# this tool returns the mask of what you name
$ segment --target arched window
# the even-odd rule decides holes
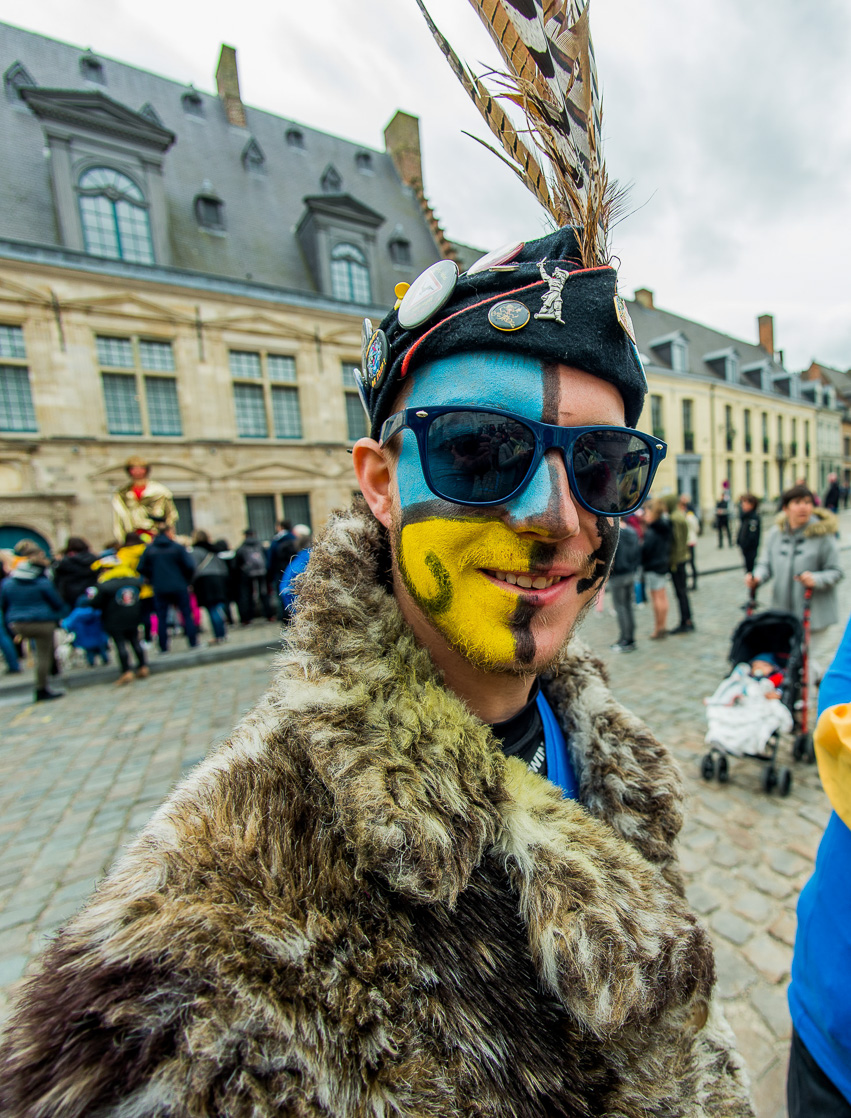
[[[371,302],[371,289],[369,273],[365,255],[358,247],[349,243],[340,243],[331,252],[331,269],[332,289],[334,297],[344,302],[349,302],[367,304]]]
[[[114,169],[106,167],[94,167],[83,173],[78,182],[79,200],[86,250],[94,255],[140,263],[154,263],[154,257],[148,213],[144,196],[139,188],[129,177]]]

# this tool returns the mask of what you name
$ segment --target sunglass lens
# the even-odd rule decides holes
[[[511,494],[525,478],[534,456],[535,440],[532,431],[522,423],[491,412],[456,411],[437,416],[430,424],[427,442],[430,475],[435,490],[447,499],[460,503],[498,502]]]
[[[589,507],[600,513],[611,515],[621,514],[637,506],[645,492],[651,466],[651,450],[641,437],[623,431],[609,430],[604,427],[592,432],[586,432],[578,438],[573,447],[573,471],[578,492]]]

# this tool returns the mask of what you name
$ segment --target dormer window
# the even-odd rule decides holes
[[[197,118],[204,118],[204,111],[203,100],[197,91],[192,88],[181,96],[181,101],[184,112],[188,115]]]
[[[715,374],[729,383],[739,383],[739,369],[738,354],[731,346],[723,350],[705,355],[703,360]]]
[[[374,174],[373,162],[371,153],[366,151],[360,151],[355,156],[355,163],[358,171],[362,174]]]
[[[333,165],[329,165],[323,174],[320,181],[322,192],[326,194],[333,194],[340,193],[343,183],[342,177]]]
[[[655,356],[663,365],[667,365],[675,372],[686,373],[689,367],[688,348],[688,341],[686,337],[680,330],[674,333],[653,340],[648,344]]]
[[[365,254],[356,246],[350,243],[340,243],[331,252],[331,271],[332,289],[334,297],[343,302],[367,304],[371,302],[371,288],[369,271]]]
[[[305,146],[304,134],[299,128],[289,128],[286,133],[285,138],[288,146],[299,150],[304,150]]]
[[[83,78],[87,81],[102,85],[106,85],[106,78],[103,64],[93,54],[89,52],[80,59],[80,71]]]
[[[261,173],[264,169],[265,161],[265,156],[257,141],[251,138],[243,150],[241,157],[242,164],[245,170]]]
[[[108,167],[93,167],[84,172],[78,180],[77,190],[86,251],[93,255],[152,265],[154,260],[147,201],[137,183],[116,169]]]
[[[197,195],[194,201],[194,212],[199,226],[204,229],[219,232],[225,231],[225,224],[224,203],[216,194],[208,190]]]
[[[412,262],[412,257],[411,244],[400,227],[396,227],[388,242],[388,249],[391,261],[394,265],[401,266],[410,266]]]
[[[8,99],[12,101],[23,101],[23,90],[37,88],[37,84],[23,65],[20,62],[16,62],[6,70],[3,77],[5,91]]]

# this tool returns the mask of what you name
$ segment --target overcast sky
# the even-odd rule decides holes
[[[812,359],[844,369],[851,367],[851,4],[846,0],[647,0],[592,0],[591,24],[604,100],[604,134],[609,171],[623,184],[631,183],[629,214],[615,230],[612,244],[621,261],[619,289],[628,296],[641,285],[653,290],[657,306],[756,342],[756,317],[767,312],[775,316],[775,343],[791,369],[805,368]],[[42,0],[23,7],[18,0],[0,0],[0,18],[212,92],[220,43],[237,47],[243,101],[378,149],[383,148],[383,128],[398,107],[420,116],[426,191],[449,237],[487,249],[547,231],[547,218],[510,171],[461,131],[489,134],[431,38],[414,0],[279,0]],[[430,11],[461,57],[475,67],[496,60],[489,39],[466,0],[427,0]]]

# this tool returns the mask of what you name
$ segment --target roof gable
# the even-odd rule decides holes
[[[39,119],[58,122],[77,128],[130,140],[164,152],[175,142],[174,133],[153,122],[148,114],[133,111],[99,91],[90,91],[32,88],[22,90],[21,96]]]

